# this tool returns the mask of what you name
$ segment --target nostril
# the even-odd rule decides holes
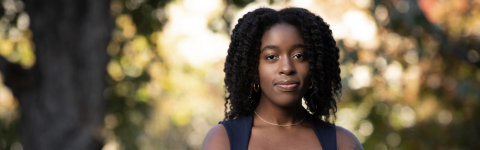
[[[279,73],[287,75],[292,75],[296,73],[296,71],[292,68],[283,68],[281,72]]]
[[[297,72],[293,70],[291,71],[286,75],[293,75]]]

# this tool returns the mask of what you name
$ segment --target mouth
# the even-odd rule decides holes
[[[288,80],[284,80],[275,84],[274,85],[276,88],[282,91],[292,91],[296,90],[299,86],[298,87],[299,83],[298,81]]]

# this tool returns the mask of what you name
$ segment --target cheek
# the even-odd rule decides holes
[[[304,62],[304,63],[299,64],[295,67],[297,68],[296,70],[300,76],[305,77],[303,78],[307,78],[309,75],[308,76],[309,70],[309,66],[308,62]]]
[[[264,65],[260,64],[258,70],[259,68],[259,79],[262,87],[263,86],[268,86],[272,81],[275,74],[274,66]]]
[[[309,88],[311,84],[311,80],[309,74],[309,64],[307,63],[305,64],[299,64],[299,67],[297,67],[297,72],[299,76],[300,80],[302,80],[303,84],[302,85],[303,88]]]

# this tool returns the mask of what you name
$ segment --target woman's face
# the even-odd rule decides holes
[[[308,61],[305,57],[306,50],[305,43],[299,30],[294,26],[287,24],[276,24],[266,31],[261,40],[259,67],[258,66],[261,91],[261,100],[268,100],[276,105],[286,107],[301,104],[301,100],[311,84],[310,79],[308,74],[309,70],[309,65]]]

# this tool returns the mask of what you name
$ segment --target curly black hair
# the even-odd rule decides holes
[[[339,98],[341,94],[341,81],[339,63],[339,50],[333,37],[329,25],[324,22],[322,18],[302,8],[286,8],[278,11],[268,8],[259,8],[246,14],[238,20],[238,24],[233,29],[230,43],[224,69],[225,75],[225,116],[224,120],[232,120],[238,117],[250,115],[254,106],[259,102],[260,96],[260,92],[254,92],[253,84],[259,82],[259,74],[258,70],[261,41],[263,34],[275,24],[284,23],[292,25],[299,29],[304,39],[306,46],[306,57],[309,62],[309,75],[313,84],[313,88],[308,90],[304,96],[307,109],[311,112],[313,116],[317,117],[326,123],[333,123],[337,109],[336,102]],[[333,115],[333,119],[329,118]]]

